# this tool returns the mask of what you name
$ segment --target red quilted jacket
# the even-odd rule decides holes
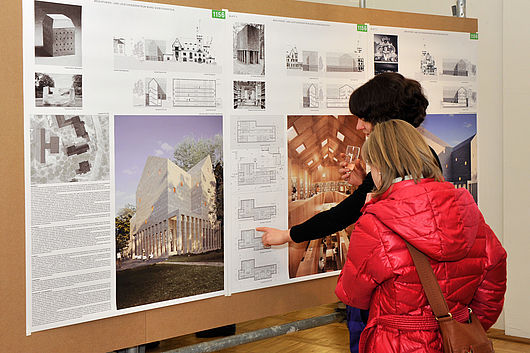
[[[506,287],[506,252],[487,224],[469,192],[464,189],[455,189],[451,183],[424,179],[416,185],[412,179],[396,183],[381,197],[366,204],[351,236],[347,260],[339,278],[335,293],[345,303],[356,308],[371,309],[368,324],[361,337],[359,353],[391,352],[408,353],[443,352],[441,337],[438,328],[421,329],[409,319],[433,320],[433,316],[412,260],[403,238],[429,257],[451,312],[465,313],[466,305],[475,312],[486,330],[497,320],[502,309]],[[384,324],[388,318],[394,318],[395,326]]]

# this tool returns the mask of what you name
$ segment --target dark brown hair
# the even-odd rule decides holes
[[[374,125],[392,119],[397,119],[406,121],[415,127],[419,127],[424,120],[426,114],[426,110],[429,103],[423,93],[421,85],[418,81],[406,78],[398,73],[388,72],[377,75],[366,83],[358,88],[351,94],[349,102],[349,108],[351,112],[359,118]]]

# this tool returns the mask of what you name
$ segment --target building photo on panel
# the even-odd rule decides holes
[[[31,184],[65,183],[70,182],[97,181],[109,180],[109,115],[33,115],[30,120],[31,164]]]
[[[81,14],[82,10],[81,6],[64,4],[51,2],[35,1],[35,64],[71,66],[80,67],[82,63],[81,41],[82,39]]]
[[[71,75],[67,74],[46,73],[36,72],[35,75],[35,107],[82,107],[83,98],[82,79],[82,75],[78,74]]]
[[[454,184],[456,188],[466,188],[472,195],[476,202],[478,202],[477,161],[477,141],[476,137],[477,129],[477,114],[428,114],[422,126],[418,128],[430,146],[434,149],[438,156],[442,166],[443,174],[445,180]]]
[[[234,74],[265,75],[265,28],[264,24],[240,23],[235,23],[233,27],[233,52]]]
[[[288,211],[289,227],[303,222],[320,212],[328,209],[340,202],[355,190],[352,186],[345,182],[341,181],[338,171],[339,167],[339,155],[345,152],[348,145],[361,147],[365,139],[364,134],[356,130],[357,118],[353,116],[317,115],[287,116],[288,152],[288,175],[290,181]],[[349,244],[349,236],[351,232],[343,230],[326,237],[298,244],[289,244],[289,277],[293,278],[315,274],[341,270],[345,262]]]
[[[117,283],[117,304],[119,309],[224,290],[223,235],[223,191],[222,116],[115,116],[116,218]]]

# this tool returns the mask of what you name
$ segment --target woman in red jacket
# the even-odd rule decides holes
[[[466,320],[468,307],[472,309],[486,330],[496,321],[502,309],[506,287],[506,252],[484,219],[472,197],[466,189],[455,189],[452,184],[445,182],[429,148],[420,134],[408,123],[398,120],[391,120],[376,125],[362,148],[362,158],[370,165],[376,189],[365,206],[352,234],[346,263],[341,273],[335,292],[345,304],[370,311],[368,323],[361,336],[359,353],[386,352],[443,352],[440,331],[420,329],[418,322],[431,325],[436,322],[404,240],[406,240],[430,258],[432,266],[453,317],[462,322]]]

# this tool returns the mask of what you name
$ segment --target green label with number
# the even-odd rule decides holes
[[[473,40],[478,40],[478,33],[470,33],[470,39]]]
[[[226,16],[225,11],[219,10],[212,10],[212,18],[222,19],[226,19]]]
[[[357,24],[357,31],[363,32],[367,32],[368,30],[368,25],[364,24]]]

